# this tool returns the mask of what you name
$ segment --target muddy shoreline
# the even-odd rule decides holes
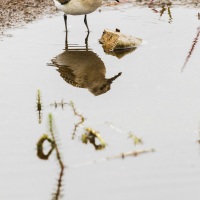
[[[26,24],[45,15],[50,15],[56,13],[57,11],[52,0],[14,0],[16,1],[8,0],[0,0],[0,29],[2,33],[5,29],[11,28],[18,27]]]
[[[44,16],[50,16],[58,12],[52,0],[14,0],[16,1],[8,0],[0,0],[0,34],[3,35],[5,30],[17,27],[22,26],[30,22],[40,18]],[[186,0],[178,1],[180,0],[178,0],[173,1],[172,6],[183,6],[196,8],[200,8],[200,4],[199,0]],[[150,0],[120,0],[120,4],[130,3],[134,5],[141,6],[149,6]],[[164,4],[168,4],[171,2],[168,0],[154,0],[154,2],[150,5],[153,6],[163,6]],[[104,6],[116,6],[118,3],[114,1],[108,0],[104,0]]]

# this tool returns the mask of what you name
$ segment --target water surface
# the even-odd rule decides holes
[[[85,44],[86,30],[82,16],[76,17],[68,17],[69,30],[68,37],[68,50],[65,46],[65,34],[62,14],[51,18],[46,18],[29,25],[22,29],[16,29],[10,32],[14,37],[4,38],[0,43],[0,74],[1,96],[0,131],[1,135],[0,146],[0,198],[8,200],[14,199],[39,200],[52,199],[52,194],[58,192],[58,183],[60,171],[55,148],[47,161],[37,157],[37,143],[45,132],[51,138],[48,120],[49,113],[52,113],[54,131],[62,161],[65,165],[64,174],[61,178],[63,199],[116,199],[134,199],[141,200],[152,199],[157,200],[162,199],[166,200],[171,199],[194,200],[199,199],[200,175],[200,151],[198,141],[199,137],[200,105],[200,70],[199,66],[200,60],[199,53],[200,46],[198,41],[199,21],[197,17],[198,10],[193,9],[171,8],[171,16],[166,12],[162,15],[146,8],[128,7],[115,9],[104,9],[100,12],[96,12],[88,16],[88,21],[91,31],[88,40],[88,50]],[[98,41],[105,27],[114,31],[117,27],[121,32],[143,39],[143,44],[134,51],[120,58],[105,53]],[[88,127],[97,130],[107,145],[105,149],[96,151],[93,144],[82,144],[81,137]],[[135,157],[105,161],[105,158],[136,150],[155,148],[155,153],[150,153]],[[75,116],[72,107],[68,104],[71,100],[74,104],[76,111],[85,118],[85,122],[78,126],[74,134],[74,125],[80,122],[80,116]],[[134,146],[133,142],[128,136],[130,132],[143,139],[143,145]],[[40,89],[42,107],[40,120],[37,108],[37,93]],[[95,66],[94,73],[87,68],[92,62]],[[46,141],[44,145],[46,154],[51,146]],[[116,77],[110,84],[105,87],[108,79]],[[192,45],[195,39],[197,45]],[[63,57],[62,62],[57,59]],[[104,89],[102,93],[96,92]],[[73,78],[78,76],[78,81]]]

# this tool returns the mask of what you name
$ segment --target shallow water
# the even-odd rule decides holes
[[[0,130],[1,135],[0,146],[0,199],[41,200],[52,199],[52,194],[56,192],[63,195],[63,199],[116,199],[158,200],[162,199],[166,200],[171,199],[194,200],[199,199],[200,175],[200,147],[198,143],[200,122],[200,80],[198,31],[200,26],[197,16],[198,10],[193,9],[171,8],[172,20],[166,12],[161,17],[150,9],[126,6],[115,9],[104,9],[100,12],[96,12],[88,16],[88,21],[91,31],[88,40],[89,52],[85,50],[86,29],[83,22],[83,17],[68,17],[69,28],[68,39],[68,50],[65,50],[65,35],[62,14],[36,22],[22,29],[17,29],[10,32],[14,37],[4,38],[0,43],[0,74],[1,95]],[[98,40],[105,28],[113,29],[118,28],[124,33],[143,39],[143,44],[134,51],[124,56],[120,59],[112,55],[105,54]],[[56,150],[54,149],[48,160],[42,160],[37,155],[37,143],[45,132],[51,138],[48,121],[49,112],[53,117],[53,126],[59,151],[65,166],[64,175],[60,177],[60,167],[56,158]],[[83,144],[81,138],[87,126],[99,132],[106,144],[105,149],[96,151],[92,144]],[[155,152],[123,159],[119,158],[106,161],[105,158],[140,149],[146,150],[155,148]],[[119,75],[111,84],[110,89],[96,96],[93,89],[105,83],[106,79]],[[76,111],[87,119],[79,126],[74,134],[74,125],[80,121],[80,117],[74,115],[72,107],[68,104],[72,100],[74,104]],[[128,136],[130,132],[143,139],[143,145],[134,145],[132,140]],[[37,108],[37,93],[40,89],[42,107],[40,120]],[[85,81],[84,88],[78,87],[71,69],[75,69],[79,81]],[[196,37],[196,44],[186,65],[183,66]],[[86,67],[93,62],[98,75]],[[54,65],[55,60],[64,66],[64,71],[59,71],[59,67]],[[44,144],[46,153],[51,146],[46,143]],[[59,177],[62,181],[62,187],[58,188]],[[58,60],[64,55],[63,61]],[[62,79],[68,77],[68,82]],[[83,51],[73,51],[79,49]]]

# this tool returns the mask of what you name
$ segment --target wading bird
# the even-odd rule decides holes
[[[67,32],[67,15],[85,15],[84,18],[84,22],[87,28],[87,29],[89,33],[89,28],[87,22],[87,14],[94,12],[96,9],[102,5],[102,0],[53,0],[55,4],[56,7],[60,10],[64,12],[64,19],[66,30]],[[118,0],[114,0],[118,2],[120,1]]]

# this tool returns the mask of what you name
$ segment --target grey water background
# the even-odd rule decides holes
[[[12,37],[2,39],[0,43],[0,82],[1,92],[0,105],[1,109],[0,116],[0,199],[5,200],[18,199],[39,200],[52,199],[52,193],[56,192],[58,175],[60,171],[54,151],[47,161],[42,160],[37,157],[37,142],[44,133],[48,133],[48,114],[52,113],[62,159],[66,167],[64,172],[62,189],[63,199],[120,199],[130,200],[134,198],[138,200],[155,199],[167,199],[197,200],[200,196],[199,190],[200,184],[200,147],[198,143],[200,127],[200,70],[199,65],[200,61],[198,40],[190,59],[183,70],[183,66],[199,29],[198,9],[171,8],[172,21],[166,12],[161,17],[150,9],[128,6],[115,9],[103,9],[88,16],[88,21],[91,31],[88,41],[88,46],[104,63],[106,71],[106,77],[112,77],[122,71],[122,75],[111,84],[111,89],[102,95],[95,96],[86,88],[77,88],[64,81],[54,66],[49,65],[55,57],[64,52],[65,44],[65,34],[62,14],[49,18],[45,18],[21,28],[9,31]],[[123,33],[135,36],[143,39],[143,44],[134,51],[120,59],[116,57],[105,53],[98,41],[105,27],[112,30],[119,28]],[[78,17],[68,17],[69,32],[68,37],[69,46],[83,47],[87,33],[82,16]],[[105,150],[96,151],[91,144],[86,145],[81,142],[81,135],[84,131],[84,127],[90,127],[98,131],[107,144]],[[83,126],[79,127],[74,140],[71,139],[74,125],[79,119],[73,115],[72,109],[68,106],[56,108],[50,104],[62,101],[66,102],[73,101],[78,111],[87,118]],[[93,161],[103,159],[108,156],[118,155],[123,152],[153,148],[156,152],[145,154],[141,156],[96,163]],[[38,124],[37,101],[37,89],[41,90],[42,112],[42,123]],[[132,141],[127,137],[130,131],[143,139],[144,145],[134,146]]]

